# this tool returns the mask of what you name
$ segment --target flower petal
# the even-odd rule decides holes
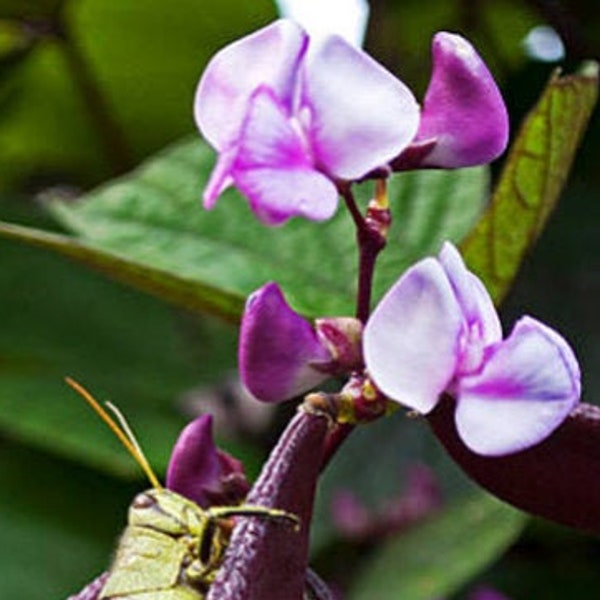
[[[353,45],[362,46],[367,24],[369,12],[369,6],[367,0],[276,0],[281,16],[291,18],[300,24],[308,33],[312,39],[331,34],[338,34]]]
[[[439,255],[440,262],[445,271],[456,296],[465,320],[465,329],[460,363],[458,367],[460,374],[470,372],[479,368],[483,359],[484,348],[502,340],[502,333],[501,324],[492,300],[481,280],[468,270],[456,247],[451,242],[445,242]]]
[[[301,216],[315,220],[323,220],[332,216],[337,206],[338,196],[336,188],[330,180],[315,169],[306,150],[302,139],[286,116],[284,109],[268,88],[259,88],[253,96],[249,105],[249,110],[239,143],[237,158],[230,172],[238,188],[247,196],[254,212],[267,224],[277,225],[294,216]]]
[[[408,270],[390,290],[379,304],[366,325],[364,337],[365,362],[370,375],[379,389],[391,399],[424,413],[429,412],[437,403],[439,394],[446,388],[454,374],[458,351],[458,338],[463,322],[462,314],[446,275],[439,262],[427,257]]]
[[[218,150],[227,150],[237,139],[247,111],[247,104],[253,92],[261,85],[268,85],[284,105],[291,109],[296,89],[297,72],[308,43],[308,38],[298,25],[288,20],[280,20],[225,47],[211,59],[200,81],[196,92],[194,108],[196,122],[203,136]]]
[[[318,368],[320,364],[327,364],[332,358],[319,341],[309,322],[292,310],[287,303],[278,285],[272,282],[267,284],[252,294],[247,302],[241,325],[239,349],[239,364],[242,381],[251,393],[259,399],[268,402],[280,402],[301,394],[328,378],[328,374]]]
[[[337,36],[331,36],[322,42],[311,46],[304,72],[301,118],[306,129],[318,164],[335,177],[348,180],[358,179],[373,169],[385,164],[403,150],[416,134],[419,118],[419,108],[410,90],[390,73],[365,53]]]
[[[219,196],[234,182],[231,173],[232,167],[237,157],[237,148],[233,148],[220,153],[216,164],[210,176],[209,180],[203,193],[203,204],[205,209],[209,210],[213,208]]]
[[[206,508],[215,503],[241,502],[248,490],[248,484],[245,478],[242,464],[236,459],[217,449],[214,443],[212,433],[212,416],[205,414],[197,418],[185,427],[174,446],[169,462],[166,479],[166,487],[195,502],[200,506]]]
[[[455,416],[458,433],[465,444],[473,451],[483,455],[498,456],[519,451],[539,443],[547,437],[558,427],[579,401],[580,393],[580,373],[576,358],[568,344],[559,334],[531,317],[524,317],[518,321],[509,337],[491,348],[484,367],[479,374],[462,378],[458,383],[457,390],[458,402]]]
[[[423,166],[451,168],[487,163],[501,154],[507,145],[509,128],[507,111],[504,102],[492,75],[471,44],[459,35],[439,31],[433,38],[433,74],[424,100],[423,111],[416,142],[434,139],[436,144],[432,151],[422,161]]]

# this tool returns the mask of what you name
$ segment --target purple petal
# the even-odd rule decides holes
[[[465,320],[465,331],[462,339],[463,344],[458,369],[460,374],[472,372],[481,366],[485,347],[500,341],[502,337],[502,331],[499,319],[491,298],[482,282],[472,273],[466,267],[463,260],[458,251],[451,242],[445,242],[439,255],[440,263],[444,269],[453,289]]]
[[[462,327],[463,317],[445,272],[438,261],[427,257],[408,270],[386,295],[377,307],[366,325],[364,337],[365,362],[370,375],[379,389],[391,399],[424,413],[429,412],[437,403],[439,394],[446,388],[453,376],[457,360],[459,334]]]
[[[471,44],[459,35],[442,32],[435,34],[433,41],[433,74],[424,101],[422,117],[415,142],[436,140],[436,144],[431,153],[423,159],[422,166],[450,168],[470,166],[489,162],[501,154],[507,145],[509,128],[506,107],[493,77]]]
[[[320,0],[276,0],[281,15],[292,19],[300,24],[309,34],[312,39],[332,34],[337,34],[356,46],[362,46],[369,13],[369,6],[367,0],[328,0],[324,2]]]
[[[259,399],[268,402],[281,402],[307,391],[329,376],[318,367],[331,361],[331,356],[319,341],[315,332],[309,322],[292,310],[287,303],[277,283],[268,283],[250,296],[247,302],[241,325],[239,351],[239,363],[242,381],[251,393]]]
[[[261,85],[268,85],[284,105],[291,109],[295,91],[297,72],[308,43],[308,38],[298,25],[288,20],[280,20],[223,48],[210,61],[200,81],[196,92],[194,108],[196,122],[203,136],[218,150],[226,150],[237,141],[247,110],[247,104],[253,92]]]
[[[219,155],[217,162],[211,174],[208,182],[203,194],[203,207],[209,210],[213,208],[218,198],[229,186],[233,184],[233,178],[231,174],[232,168],[237,156],[237,148],[224,151]]]
[[[365,53],[337,36],[333,36],[311,48],[304,72],[304,85],[302,95],[303,106],[300,117],[308,134],[317,162],[330,174],[338,178],[349,180],[357,179],[373,169],[385,164],[402,151],[411,141],[417,130],[419,118],[419,107],[409,89],[401,82]]]
[[[167,488],[193,500],[201,506],[208,507],[208,500],[204,494],[205,487],[218,479],[220,472],[220,466],[216,448],[212,435],[212,415],[202,415],[187,425],[180,435],[173,449],[169,463],[166,479]]]
[[[579,401],[580,393],[580,373],[576,358],[568,344],[562,337],[548,327],[529,317],[524,317],[518,321],[509,337],[491,348],[483,369],[479,374],[462,378],[457,386],[458,402],[455,416],[458,433],[467,447],[481,455],[498,456],[523,450],[540,442],[550,435],[563,421]]]
[[[252,98],[239,143],[238,156],[230,172],[237,186],[247,197],[254,212],[266,223],[272,225],[279,224],[294,216],[301,216],[315,220],[323,220],[331,217],[337,208],[338,196],[336,188],[330,180],[315,169],[301,137],[286,116],[284,109],[268,88],[259,88]]]

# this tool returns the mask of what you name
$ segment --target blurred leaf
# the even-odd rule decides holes
[[[417,91],[417,96],[422,97],[430,77],[429,67],[423,67],[430,64],[430,48],[433,35],[440,30],[456,32],[466,37],[477,49],[496,77],[501,80],[510,69],[518,68],[526,59],[521,42],[531,28],[540,24],[540,18],[530,4],[515,0],[497,0],[493,2],[465,2],[461,0],[429,0],[425,11],[420,0],[404,0],[400,2],[391,2],[383,0],[370,0],[371,15],[367,40],[368,50]]]
[[[524,257],[539,235],[558,200],[580,141],[596,101],[598,85],[598,65],[589,62],[579,74],[561,77],[557,75],[553,76],[538,103],[524,122],[514,142],[488,210],[461,247],[467,264],[483,279],[495,302],[500,302],[508,290]]]
[[[164,469],[173,443],[186,418],[174,407],[178,396],[192,387],[213,382],[233,367],[235,352],[235,332],[221,324],[207,322],[195,323],[150,299],[113,284],[51,255],[3,241],[0,247],[0,303],[3,321],[0,343],[0,428],[14,437],[104,469],[129,475],[137,472],[137,467],[107,430],[63,381],[65,374],[77,378],[101,399],[107,394],[128,415],[157,470]]]
[[[348,595],[349,600],[371,600],[375,598],[400,598],[404,600],[428,600],[450,594],[499,556],[517,537],[526,520],[526,516],[482,492],[478,492],[467,499],[462,499],[417,528],[402,534],[375,549],[372,556],[358,573],[356,584]]]
[[[124,152],[130,151],[135,161],[194,128],[191,113],[194,92],[200,73],[211,55],[222,45],[264,24],[275,14],[272,2],[265,0],[244,3],[237,0],[178,0],[176,6],[153,0],[67,0],[58,17],[39,21],[54,11],[57,0],[0,0],[0,16],[31,20],[38,42],[22,68],[11,77],[12,100],[0,114],[0,189],[33,178],[38,185],[47,181],[87,186],[107,178],[115,169],[126,170],[127,163],[116,164],[110,149],[115,137],[125,139]]]
[[[79,235],[79,239],[87,245],[110,254],[103,263],[111,263],[112,274],[124,279],[137,263],[137,276],[150,279],[162,270],[162,286],[153,292],[178,303],[176,286],[185,281],[189,293],[186,305],[200,307],[222,315],[219,301],[231,309],[241,309],[245,296],[267,281],[275,279],[281,284],[296,309],[310,315],[353,313],[354,282],[357,262],[353,228],[347,212],[341,208],[334,219],[321,224],[295,219],[282,228],[266,228],[251,214],[246,203],[233,191],[227,192],[215,210],[206,213],[199,205],[199,195],[214,161],[214,154],[201,142],[195,140],[170,149],[128,176],[102,187],[76,203],[58,203],[53,206],[56,216]],[[381,294],[410,263],[424,255],[436,252],[443,239],[460,240],[469,230],[478,216],[487,194],[488,176],[485,167],[454,171],[416,172],[399,175],[392,182],[389,190],[395,223],[390,234],[389,247],[378,266],[376,289]],[[90,260],[90,249],[83,247],[80,251],[55,238],[46,245],[83,261]],[[364,184],[363,195],[369,193],[372,184]],[[124,260],[113,260],[115,254]],[[3,233],[15,235],[5,228]]]
[[[453,503],[478,489],[453,462],[426,425],[425,420],[408,418],[403,411],[399,411],[389,417],[358,428],[352,433],[325,472],[319,484],[319,492],[313,520],[313,530],[311,534],[311,548],[317,561],[314,565],[320,570],[320,561],[324,561],[323,573],[328,567],[329,553],[334,543],[341,538],[332,517],[333,499],[341,491],[350,492],[375,515],[383,508],[406,493],[409,473],[417,466],[425,466],[431,469],[445,503]],[[373,460],[373,451],[376,447],[377,459]]]
[[[2,531],[2,543],[0,547],[0,576],[2,596],[6,598],[26,598],[30,600],[46,600],[50,598],[64,598],[75,591],[107,566],[115,539],[125,521],[127,507],[136,491],[144,486],[127,484],[85,469],[79,466],[3,440],[0,444],[0,527]]]
[[[25,19],[38,19],[54,15],[60,8],[64,4],[66,0],[0,0],[0,18]]]
[[[237,320],[243,308],[243,300],[239,297],[214,289],[199,282],[183,278],[173,273],[155,268],[149,265],[142,266],[136,262],[95,248],[70,237],[21,226],[0,222],[0,236],[50,250],[71,258],[116,279],[164,299],[188,310],[210,313],[231,321]]]

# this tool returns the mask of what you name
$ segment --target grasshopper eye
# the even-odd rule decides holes
[[[151,495],[145,492],[142,492],[136,496],[131,504],[132,508],[139,509],[147,509],[152,507],[156,505],[156,499]]]

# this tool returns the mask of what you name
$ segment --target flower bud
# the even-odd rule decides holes
[[[241,324],[239,350],[239,364],[242,381],[251,393],[259,399],[268,402],[281,402],[303,393],[326,379],[329,375],[325,368],[331,363],[332,357],[330,351],[326,348],[309,322],[297,313],[288,305],[278,285],[272,281],[255,292],[248,299]]]
[[[439,31],[434,37],[432,46],[433,62],[433,72],[424,100],[418,132],[412,143],[392,164],[394,171],[422,167],[456,168],[488,163],[496,158],[505,150],[508,140],[509,126],[507,110],[499,90],[489,70],[471,44],[459,35]]]
[[[358,369],[362,366],[362,334],[363,326],[360,320],[352,317],[331,317],[317,319],[315,323],[317,336],[324,347],[329,351],[332,361],[330,367],[324,369],[333,373],[346,373]]]
[[[215,446],[212,434],[212,415],[205,414],[199,417],[186,426],[180,435],[172,452],[167,472],[166,487],[192,500],[204,508],[214,505],[228,505],[240,503],[246,497],[249,487],[241,462]]]

